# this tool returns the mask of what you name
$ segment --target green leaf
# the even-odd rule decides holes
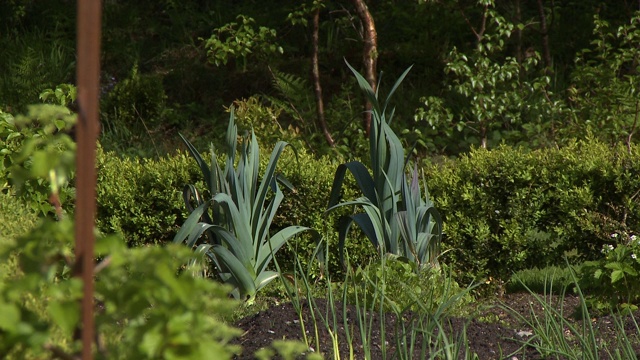
[[[71,300],[73,301],[56,301],[49,304],[48,311],[53,321],[68,335],[72,334],[80,320],[80,305],[78,301]]]
[[[164,342],[161,326],[157,325],[152,328],[146,330],[139,345],[140,350],[146,355],[150,358],[156,358],[160,352],[161,347]]]
[[[619,281],[624,278],[624,272],[620,270],[614,270],[611,274],[611,283],[613,284]]]
[[[172,243],[179,243],[185,240],[194,230],[198,225],[200,218],[209,206],[211,201],[207,201],[202,204],[191,213],[174,238]]]
[[[375,202],[377,198],[375,192],[375,185],[374,180],[365,166],[360,162],[354,161],[339,165],[334,176],[334,180],[332,185],[328,207],[328,211],[336,205],[340,199],[341,195],[341,190],[345,174],[348,169],[353,175],[359,188],[362,192],[364,196],[372,202]]]
[[[311,230],[307,227],[297,226],[290,226],[279,231],[268,239],[259,249],[256,260],[256,272],[259,274],[268,267],[274,254],[291,238],[304,231]]]
[[[240,297],[243,298],[248,295],[250,300],[255,296],[256,290],[256,286],[254,282],[254,275],[250,274],[248,270],[243,265],[229,250],[222,246],[213,246],[212,251],[222,264],[229,270],[229,274],[233,279],[232,283],[235,284],[239,291]]]
[[[597,269],[594,273],[594,278],[599,279],[602,277],[603,273],[604,272],[600,269]]]
[[[210,184],[212,180],[211,175],[209,168],[202,158],[197,150],[181,133],[178,134],[187,147],[188,150],[196,161],[198,165],[201,170],[204,177],[205,184]]]
[[[623,264],[619,262],[612,262],[605,264],[605,266],[604,267],[608,269],[622,271],[623,269]]]
[[[3,316],[0,316],[0,328],[6,331],[11,332],[15,331],[16,327],[19,323],[21,317],[19,308],[15,304],[0,302],[0,314]]]
[[[256,284],[256,291],[260,290],[261,289],[279,276],[279,273],[274,271],[262,271],[257,277],[255,282]]]

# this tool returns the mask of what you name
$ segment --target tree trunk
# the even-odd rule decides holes
[[[487,129],[485,125],[481,125],[480,130],[481,143],[481,147],[484,149],[487,149],[487,145],[488,141],[487,136]]]
[[[363,39],[364,43],[363,54],[363,62],[365,78],[375,93],[377,85],[377,35],[374,20],[364,0],[351,0],[356,8],[356,12],[363,25]],[[368,137],[371,124],[371,112],[372,106],[370,102],[366,100],[365,105],[365,111],[363,115],[363,126]]]
[[[316,104],[317,122],[329,146],[334,147],[335,143],[329,131],[325,120],[323,99],[322,94],[322,89],[320,80],[319,63],[319,16],[320,10],[318,7],[313,14],[312,46],[312,74]]]
[[[516,34],[517,34],[516,57],[518,64],[522,64],[523,57],[522,54],[522,31],[519,26],[518,28],[517,26]],[[522,22],[521,11],[520,0],[516,0],[515,2],[516,10],[516,23],[519,24]]]
[[[550,52],[549,42],[549,38],[547,24],[545,12],[542,0],[537,0],[537,3],[540,20],[540,30],[542,38],[543,60],[545,64],[546,72],[549,73],[552,71],[552,62]]]

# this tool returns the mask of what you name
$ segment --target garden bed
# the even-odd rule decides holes
[[[477,354],[478,359],[543,359],[549,356],[556,358],[554,354],[543,354],[539,350],[544,349],[543,332],[534,330],[514,313],[533,319],[533,314],[541,324],[550,324],[554,321],[549,318],[551,313],[530,293],[509,294],[487,306],[479,304],[477,313],[472,320],[461,318],[445,318],[441,324],[448,338],[460,341],[463,331],[466,325],[466,339],[470,352]],[[299,316],[291,303],[276,304],[266,310],[239,320],[235,325],[243,330],[243,335],[236,341],[243,347],[243,353],[236,359],[253,359],[253,353],[260,348],[268,346],[275,340],[303,340]],[[396,340],[397,329],[400,325],[395,315],[385,315],[383,325],[379,314],[371,315],[369,346],[371,359],[382,359],[385,351],[388,358],[397,358],[398,347]],[[347,323],[352,337],[349,342],[342,314],[342,304],[335,303],[337,326],[335,327],[339,346],[340,359],[349,359],[351,342],[354,359],[364,359],[365,355],[359,331],[356,309],[352,306],[347,306]],[[598,349],[598,359],[609,359],[618,348],[617,340],[622,340],[614,316],[606,315],[590,319]],[[546,296],[545,303],[555,305],[569,325],[580,331],[589,325],[575,319],[576,309],[581,305],[578,297],[569,294],[559,303],[559,296]],[[315,305],[318,326],[320,350],[325,358],[332,358],[332,337],[324,325],[319,319],[327,314],[327,301],[318,298]],[[636,355],[640,350],[640,343],[638,339],[638,330],[633,319],[629,316],[624,316],[622,325]],[[311,346],[316,352],[315,329],[308,305],[303,305],[303,319]],[[580,341],[590,338],[587,336],[577,336],[566,325],[563,331],[567,344],[576,348],[581,346]],[[422,343],[418,339],[413,358],[420,358],[420,347]],[[640,312],[636,311],[632,316],[637,319]],[[409,315],[403,318],[405,325],[409,320]],[[527,341],[537,345],[524,346]],[[381,324],[386,330],[383,334]],[[383,338],[386,345],[383,350]]]

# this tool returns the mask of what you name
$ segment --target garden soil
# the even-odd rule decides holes
[[[507,294],[492,304],[478,304],[473,316],[466,318],[443,318],[440,322],[442,326],[433,332],[444,331],[449,339],[460,340],[466,327],[466,338],[470,353],[475,353],[478,360],[503,359],[514,360],[556,358],[563,358],[541,353],[526,343],[539,341],[533,330],[518,314],[529,319],[536,317],[543,322],[545,311],[532,294]],[[420,334],[415,336],[415,350],[412,356],[400,356],[402,349],[407,347],[394,335],[401,332],[402,325],[410,323],[414,314],[404,314],[399,318],[393,315],[385,315],[383,325],[378,314],[369,314],[370,343],[364,345],[360,339],[358,313],[355,307],[336,303],[336,334],[340,359],[365,359],[365,348],[369,350],[371,359],[426,358],[445,358],[428,352],[429,344],[423,344]],[[291,302],[272,306],[266,310],[239,320],[235,325],[245,331],[235,342],[244,349],[235,359],[254,359],[255,351],[268,346],[275,340],[303,340],[300,317]],[[317,328],[307,304],[302,305],[302,320],[310,345],[310,351],[320,352],[326,360],[334,357],[332,337],[322,322],[322,317],[333,319],[324,299],[315,299]],[[613,317],[604,315],[590,319],[600,350],[600,359],[606,359],[616,350],[616,324]],[[576,310],[580,308],[579,298],[567,295],[561,302],[557,296],[546,296],[546,304],[554,304],[555,308],[562,311],[561,316],[569,321],[569,325],[581,330],[585,324],[575,319]],[[632,316],[625,317],[623,325],[637,355],[640,351],[640,344],[634,320],[639,318],[640,312],[635,312]],[[573,345],[578,346],[578,339],[565,327],[565,335]],[[347,319],[346,332],[343,317],[343,308]],[[426,349],[425,356],[421,355],[422,344]],[[318,328],[318,343],[314,338]],[[351,335],[351,348],[347,335]],[[384,324],[385,332],[380,331]]]

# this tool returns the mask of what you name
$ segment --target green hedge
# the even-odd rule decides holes
[[[183,152],[175,156],[162,158],[158,160],[121,158],[114,153],[98,151],[97,162],[97,223],[100,230],[106,233],[122,233],[129,246],[141,246],[147,244],[165,243],[171,240],[188,215],[182,197],[182,189],[185,184],[198,182],[199,178],[199,170],[193,161]]]
[[[337,219],[346,211],[336,211],[328,215],[323,212],[327,206],[336,169],[340,163],[336,160],[325,157],[318,159],[303,151],[299,151],[297,161],[292,151],[285,151],[279,163],[279,168],[282,173],[296,188],[295,192],[285,191],[285,197],[274,220],[274,226],[279,227],[296,224],[313,228],[320,232],[329,243],[329,270],[333,273],[341,273],[342,268],[338,255]],[[299,259],[304,266],[312,256],[316,246],[311,234],[305,234],[279,252],[277,259],[285,269],[293,269],[294,252],[298,254]],[[367,264],[376,253],[373,247],[366,238],[357,236],[357,232],[353,230],[353,235],[349,239],[346,246],[350,262],[354,264]],[[357,197],[355,182],[350,179],[342,197],[349,199]]]
[[[476,150],[458,159],[423,165],[430,193],[445,220],[444,261],[449,263],[462,281],[491,277],[508,280],[513,272],[523,269],[563,263],[565,254],[575,261],[597,258],[603,244],[615,241],[609,234],[639,232],[640,209],[637,205],[637,193],[640,189],[640,154],[634,147],[632,155],[622,146],[611,149],[608,145],[595,143],[575,143],[565,148],[532,151],[503,147],[492,151]],[[158,160],[139,160],[121,159],[111,153],[99,153],[98,178],[98,221],[101,231],[122,233],[131,246],[170,241],[187,216],[181,195],[184,184],[201,182],[201,175],[193,160],[184,153]],[[285,199],[274,222],[274,228],[297,224],[315,228],[329,240],[331,254],[337,254],[334,215],[327,217],[324,213],[337,162],[328,158],[316,159],[302,150],[297,162],[292,151],[286,150],[280,161],[279,169],[296,187],[296,192],[285,191]],[[308,261],[315,245],[307,235],[291,243],[291,247],[278,253],[278,259],[285,269],[292,269],[294,248],[304,263]],[[366,264],[375,253],[369,243],[355,231],[348,243],[348,250],[352,264]],[[342,271],[337,256],[330,256],[330,272]],[[352,183],[345,192],[344,199],[353,199],[358,195]],[[263,148],[265,163],[269,149]]]
[[[640,188],[640,153],[635,147],[630,155],[622,145],[614,148],[598,143],[574,143],[564,148],[533,151],[503,147],[493,151],[477,150],[454,161],[446,161],[442,164],[426,166],[428,188],[445,221],[445,243],[448,250],[444,258],[457,269],[465,280],[489,276],[507,280],[514,271],[554,264],[562,264],[565,255],[576,262],[598,257],[603,244],[612,242],[611,234],[615,232],[632,233],[639,231],[640,208],[636,199]]]

